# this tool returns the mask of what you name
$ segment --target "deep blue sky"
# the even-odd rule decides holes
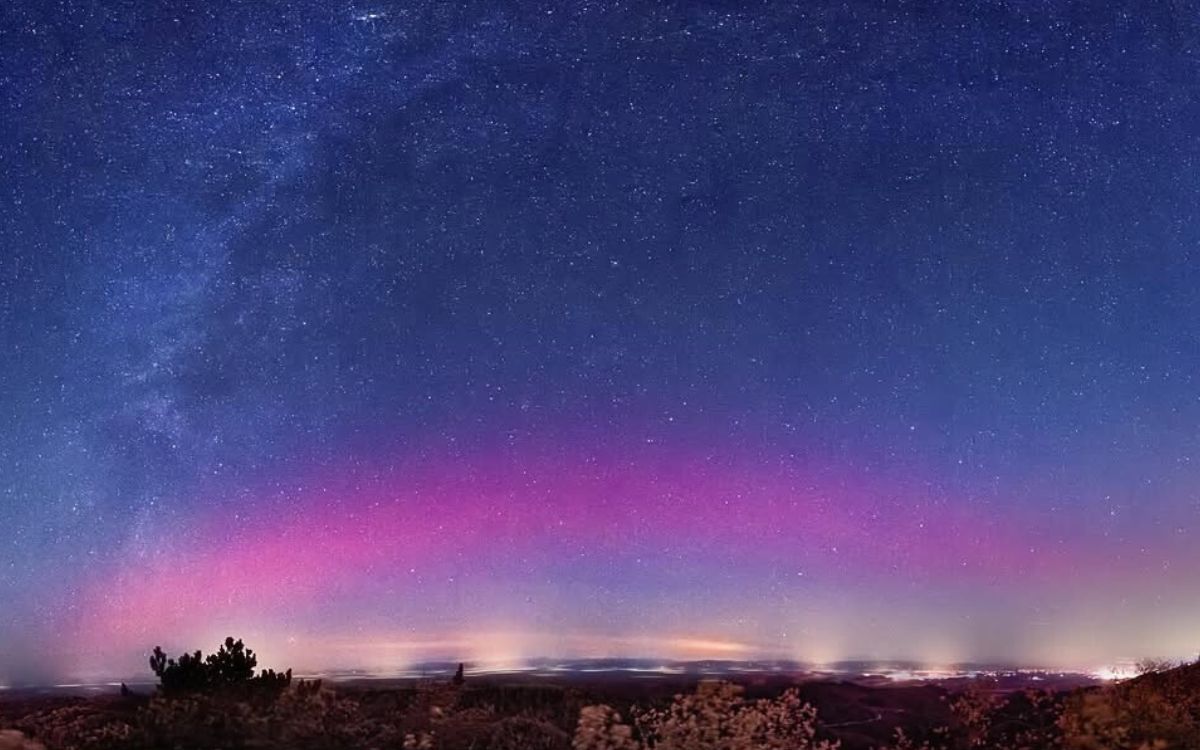
[[[140,661],[138,649],[227,627],[296,638],[339,638],[384,619],[422,636],[481,630],[480,591],[542,592],[502,620],[526,656],[549,650],[537,632],[731,639],[764,653],[1050,659],[1059,640],[1086,643],[1063,657],[1076,661],[1195,651],[1200,612],[1187,571],[1200,562],[1186,543],[1199,518],[1200,270],[1197,260],[1200,10],[1192,3],[1053,2],[637,3],[11,2],[0,7],[0,676],[24,674],[50,633],[60,642],[55,671],[112,670]],[[388,578],[414,566],[387,553],[329,583],[325,564],[249,577],[221,613],[183,599],[130,604],[180,558],[224,586],[211,561],[226,554],[220,523],[266,539],[286,528],[326,528],[338,551],[367,544],[362,528],[313,520],[354,518],[371,502],[347,488],[312,501],[314,485],[372,476],[405,496],[395,513],[457,518],[469,535],[496,499],[409,489],[415,473],[459,475],[485,460],[504,464],[498,484],[532,549],[571,549],[589,564],[534,563],[510,541],[432,582]],[[687,490],[699,518],[730,501],[715,491],[774,466],[806,497],[780,510],[747,485],[737,500],[785,535],[760,559],[752,539],[714,541],[676,517],[662,492],[664,467],[716,462],[718,479]],[[620,509],[607,535],[555,538],[555,519],[580,502],[572,493],[601,494]],[[531,471],[567,476],[578,461],[630,476],[638,491],[565,484],[534,493]],[[312,607],[249,606],[275,576],[311,582]],[[938,534],[960,535],[985,552],[970,561]],[[873,522],[885,525],[849,550],[835,542]],[[406,524],[392,517],[393,542],[407,546]],[[914,539],[929,515],[953,519]],[[136,626],[111,613],[140,607]],[[982,590],[963,568],[987,570]]]

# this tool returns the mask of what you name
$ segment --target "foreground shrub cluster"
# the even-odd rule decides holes
[[[633,727],[624,724],[619,714],[606,705],[585,707],[572,743],[574,750],[639,750],[644,747],[662,750],[836,750],[838,742],[817,739],[816,709],[800,700],[796,690],[787,690],[778,698],[749,701],[742,698],[743,688],[732,683],[716,681],[701,683],[694,694],[679,695],[664,709],[635,709]]]
[[[184,653],[177,659],[169,659],[160,647],[155,647],[149,661],[151,669],[159,679],[162,693],[181,693],[242,688],[265,690],[282,690],[290,684],[292,676],[290,669],[283,673],[277,673],[273,670],[264,670],[256,676],[257,657],[253,651],[245,646],[242,640],[228,637],[217,652],[206,657],[198,650],[191,654]]]
[[[140,750],[244,748],[382,750],[834,750],[1152,750],[1200,748],[1200,664],[1154,670],[1141,677],[1109,686],[1054,693],[1041,691],[1000,692],[979,681],[934,703],[921,711],[900,707],[858,721],[822,722],[817,710],[793,687],[750,700],[740,685],[717,681],[702,681],[694,690],[665,698],[649,693],[614,705],[589,699],[579,690],[554,686],[468,686],[463,680],[408,688],[334,691],[320,682],[291,681],[291,672],[255,674],[256,658],[240,641],[230,640],[212,657],[168,660],[157,649],[152,664],[163,682],[155,695],[100,699],[51,699],[16,710],[0,706],[0,750]],[[945,725],[931,725],[927,715],[940,704]]]

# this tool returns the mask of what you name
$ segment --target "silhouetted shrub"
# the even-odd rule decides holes
[[[254,671],[257,664],[257,658],[253,651],[246,648],[241,638],[235,641],[232,637],[227,637],[224,643],[216,653],[208,656],[205,662],[209,672],[209,678],[213,684],[235,684],[250,681],[254,676]]]
[[[273,670],[264,670],[256,678],[254,671],[257,664],[257,657],[251,649],[246,648],[242,640],[228,637],[218,651],[205,659],[199,649],[191,654],[185,653],[177,659],[169,659],[160,647],[156,646],[149,661],[151,668],[160,681],[161,690],[165,693],[184,693],[235,687],[254,687],[278,693],[290,684],[292,675],[291,669],[279,674]]]
[[[178,660],[168,659],[160,647],[156,646],[150,660],[151,668],[159,678],[161,687],[164,692],[191,692],[206,689],[209,685],[209,671],[199,650],[191,654],[184,653]]]

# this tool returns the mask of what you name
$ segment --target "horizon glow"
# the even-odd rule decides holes
[[[0,686],[106,680],[142,674],[150,648],[211,651],[227,634],[244,638],[268,667],[396,673],[430,658],[518,668],[540,658],[774,659],[808,663],[909,660],[935,671],[966,662],[1111,672],[1136,657],[1190,657],[1200,648],[1200,547],[1200,274],[1200,185],[1189,166],[1200,158],[1200,31],[1168,10],[1114,2],[1076,10],[997,4],[986,13],[845,3],[534,5],[310,2],[101,7],[16,0],[0,10],[0,181],[0,637]]]

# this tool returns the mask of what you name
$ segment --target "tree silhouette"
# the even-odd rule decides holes
[[[248,681],[254,677],[254,671],[257,664],[257,658],[253,651],[246,648],[241,638],[235,641],[232,637],[227,637],[224,643],[216,653],[208,656],[206,662],[209,672],[209,678],[215,684],[234,684]]]
[[[228,637],[218,651],[205,658],[199,650],[181,655],[178,659],[169,659],[160,647],[155,647],[149,660],[150,667],[160,681],[160,687],[164,693],[183,693],[242,686],[271,688],[281,690],[290,684],[292,673],[290,669],[282,673],[277,673],[273,670],[264,670],[256,678],[257,657],[251,649],[246,648],[242,640]]]
[[[168,659],[160,647],[156,646],[150,660],[150,666],[159,679],[164,692],[187,692],[205,689],[210,683],[208,670],[199,649],[192,654],[185,653],[177,659]]]

